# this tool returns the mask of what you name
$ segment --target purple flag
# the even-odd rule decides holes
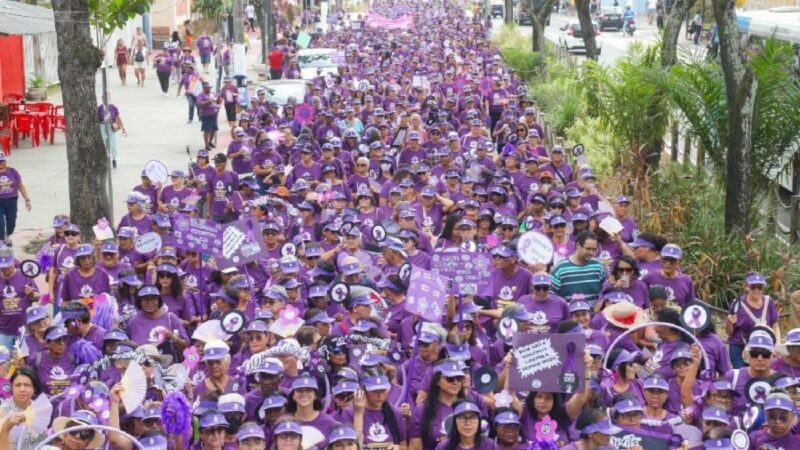
[[[460,248],[456,251],[436,252],[431,257],[431,271],[451,279],[458,294],[465,295],[476,295],[483,296],[492,294],[491,278],[492,260],[490,254],[483,252],[469,252]]]
[[[406,299],[405,306],[406,311],[415,314],[432,321],[438,322],[445,313],[445,303],[450,281],[447,277],[422,269],[418,267],[414,267],[409,278],[409,287]]]
[[[187,215],[181,214],[175,214],[173,221],[173,234],[175,238],[175,246],[180,249],[184,250],[195,251],[201,253],[210,254],[216,257],[219,253],[219,248],[221,244],[218,240],[221,225],[213,221],[196,218],[192,218]]]
[[[225,224],[220,225],[220,231],[215,242],[219,241],[218,255],[216,255],[216,261],[218,268],[222,269],[246,264],[253,261],[267,257],[267,252],[261,234],[261,230],[258,222],[252,218],[248,218]]]

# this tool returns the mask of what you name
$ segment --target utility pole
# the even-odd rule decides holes
[[[234,43],[239,44],[244,44],[244,26],[242,18],[243,4],[243,0],[233,0],[232,3],[233,33]]]

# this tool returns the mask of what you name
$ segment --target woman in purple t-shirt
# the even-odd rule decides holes
[[[561,449],[562,450],[593,450],[610,448],[610,438],[623,430],[617,427],[610,422],[604,410],[595,408],[585,409],[578,415],[575,424],[576,428],[580,434],[579,439]]]
[[[286,411],[294,416],[300,423],[303,426],[315,429],[323,436],[328,436],[330,432],[336,424],[335,420],[322,411],[322,405],[319,394],[319,387],[317,379],[305,376],[294,379],[291,385],[291,392],[288,401]]]
[[[448,432],[447,439],[441,442],[436,446],[436,450],[460,450],[464,449],[485,450],[497,450],[498,446],[495,442],[485,437],[480,432],[481,428],[481,412],[478,406],[474,403],[468,400],[459,401],[454,405],[453,420],[453,425]]]
[[[728,317],[725,325],[725,329],[728,336],[729,351],[731,363],[734,368],[740,368],[746,365],[742,357],[745,343],[753,329],[758,326],[771,328],[776,337],[776,342],[781,339],[776,303],[770,296],[764,294],[766,283],[765,277],[758,273],[751,273],[745,277],[745,286],[746,294],[731,303]]]
[[[27,211],[31,211],[31,201],[28,193],[17,170],[8,166],[7,160],[5,155],[0,152],[0,240],[4,240],[7,245],[11,245],[10,235],[14,232],[16,224],[18,195],[21,194],[25,200],[25,204]]]

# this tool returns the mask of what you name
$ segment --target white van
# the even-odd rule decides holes
[[[313,79],[319,75],[332,74],[337,74],[339,65],[336,60],[339,56],[339,51],[334,48],[315,48],[311,49],[302,49],[298,51],[297,59],[301,72],[302,79],[307,80]]]

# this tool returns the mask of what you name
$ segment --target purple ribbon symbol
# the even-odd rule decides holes
[[[692,309],[691,313],[691,317],[689,321],[688,320],[688,325],[693,328],[699,328],[703,325],[702,324],[699,320],[702,314],[702,312],[699,307],[696,307]]]
[[[767,390],[762,386],[757,386],[755,387],[754,388],[754,401],[761,402],[765,402],[766,400],[767,394]]]
[[[335,291],[336,296],[337,300],[339,298],[343,298],[344,296],[344,290],[341,288],[337,288]]]

